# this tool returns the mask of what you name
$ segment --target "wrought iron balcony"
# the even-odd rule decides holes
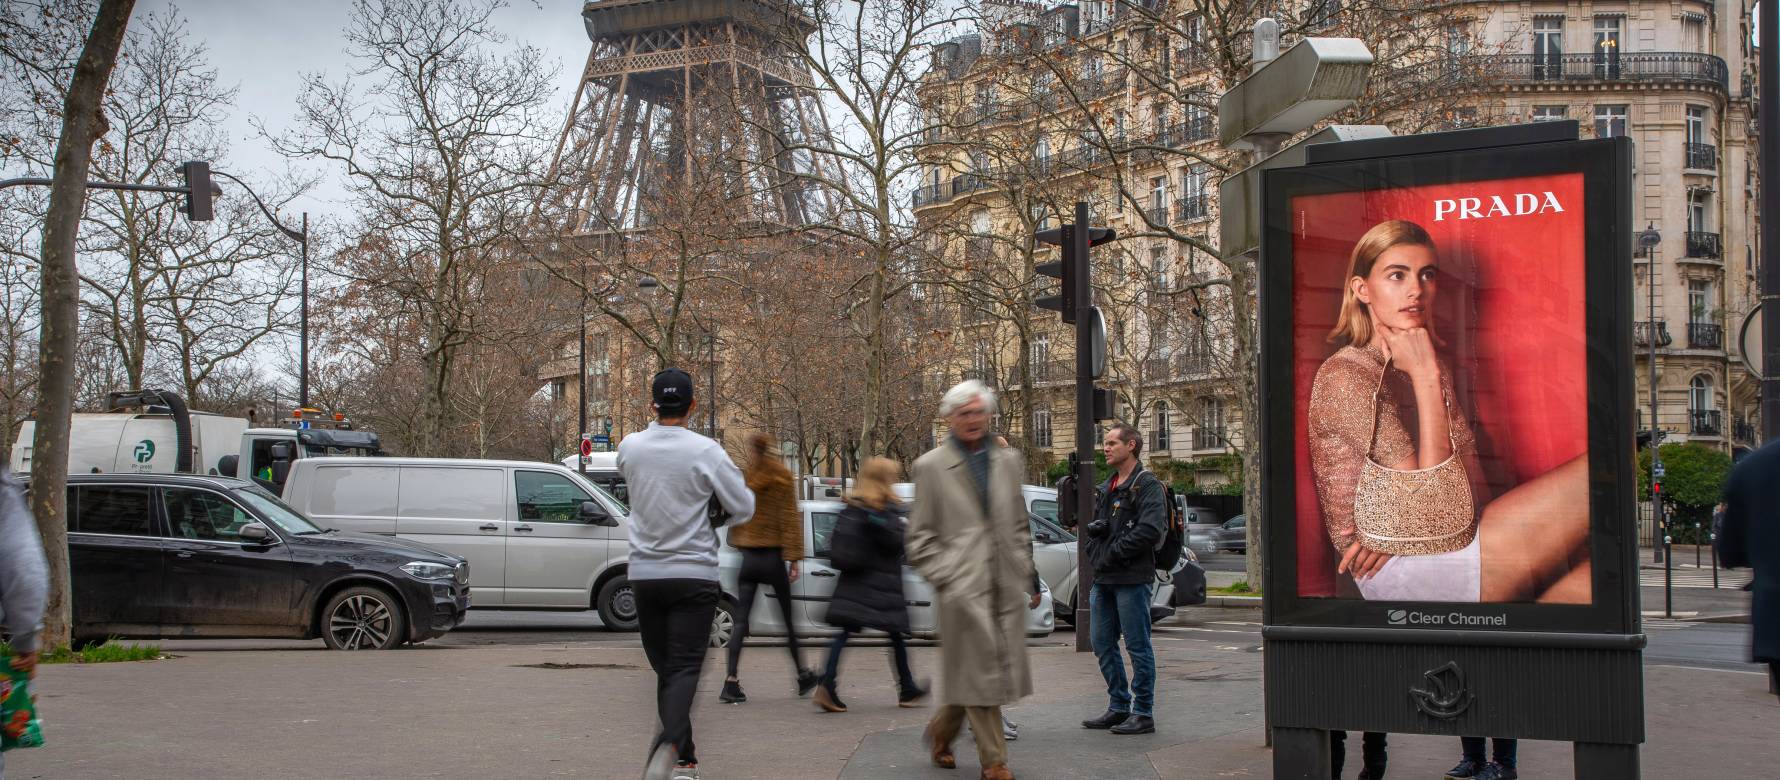
[[[1757,435],[1754,424],[1744,417],[1734,416],[1732,420],[1732,441],[1751,443],[1758,443]]]
[[[1696,349],[1723,349],[1723,326],[1716,323],[1696,322],[1689,322],[1688,327],[1689,347]]]
[[[1611,55],[1581,54],[1550,55],[1530,54],[1495,55],[1487,58],[1481,78],[1486,83],[1525,84],[1559,82],[1642,82],[1675,81],[1716,87],[1728,94],[1728,67],[1723,59],[1714,55],[1689,52],[1640,52]]]
[[[1689,411],[1690,425],[1690,434],[1697,436],[1720,436],[1722,432],[1722,412],[1718,410],[1706,410],[1694,409]]]
[[[1694,231],[1686,231],[1686,258],[1703,258],[1716,259],[1721,258],[1720,235],[1714,232]]]
[[[1634,341],[1637,346],[1648,348],[1652,343],[1652,338],[1656,339],[1654,344],[1659,347],[1667,347],[1673,342],[1666,328],[1666,321],[1646,321],[1634,323]]]
[[[1167,224],[1168,218],[1168,208],[1164,205],[1155,205],[1148,208],[1144,209],[1144,214],[1148,224],[1157,225],[1163,225]]]
[[[1208,196],[1200,194],[1182,198],[1176,201],[1174,211],[1174,218],[1176,222],[1184,222],[1208,216]]]
[[[913,206],[917,208],[937,203],[948,198],[949,188],[948,184],[933,183],[924,185],[917,189],[913,196]]]
[[[1685,143],[1685,165],[1686,169],[1717,171],[1717,154],[1715,145],[1700,143]]]

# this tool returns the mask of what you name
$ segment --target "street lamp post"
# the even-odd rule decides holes
[[[240,185],[278,230],[288,237],[300,243],[301,251],[301,262],[299,342],[299,408],[309,408],[308,380],[309,376],[308,346],[309,342],[308,325],[309,220],[307,212],[302,212],[302,230],[295,230],[283,224],[277,217],[246,183],[233,175],[214,169],[211,174],[229,179]]]
[[[1658,273],[1661,235],[1652,222],[1639,236],[1639,244],[1645,250],[1647,266],[1647,319],[1645,323],[1649,385],[1648,392],[1651,420],[1649,440],[1652,454],[1651,481],[1654,563],[1666,561],[1665,548],[1668,537],[1664,525],[1660,486],[1662,467],[1660,453],[1661,431],[1658,420],[1658,401],[1656,361],[1658,336],[1655,303],[1655,289]]]

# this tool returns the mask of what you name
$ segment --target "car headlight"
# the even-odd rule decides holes
[[[456,576],[456,568],[449,565],[431,562],[416,561],[404,564],[400,568],[409,575],[422,580],[450,580]]]

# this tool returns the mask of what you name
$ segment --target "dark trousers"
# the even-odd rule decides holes
[[[905,636],[891,631],[888,635],[892,645],[894,670],[897,678],[900,693],[906,694],[917,689],[909,659]],[[846,629],[835,636],[829,647],[822,681],[831,688],[837,684],[840,658],[849,638],[859,629]]]
[[[758,587],[764,584],[772,588],[786,626],[789,650],[796,670],[800,673],[803,669],[791,598],[791,585],[781,548],[741,548],[742,560],[738,576],[736,623],[727,646],[727,675],[732,678],[737,676],[740,656],[750,623],[750,615]]]
[[[1387,760],[1387,743],[1386,734],[1368,731],[1363,733],[1362,744],[1363,767],[1371,771],[1369,775],[1373,780],[1382,779]],[[1330,748],[1332,768],[1332,777],[1339,780],[1345,763],[1345,742],[1348,732],[1340,730],[1331,730],[1330,735]]]
[[[651,748],[664,744],[676,745],[680,760],[696,763],[690,715],[720,593],[719,584],[714,581],[687,579],[631,580],[636,600],[641,638],[649,662],[657,677],[657,707],[661,730]]]
[[[1505,767],[1515,767],[1517,759],[1517,739],[1492,739],[1493,745],[1491,760]],[[1485,737],[1461,737],[1463,758],[1480,764],[1484,763],[1485,747]]]

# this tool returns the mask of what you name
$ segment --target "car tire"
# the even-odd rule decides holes
[[[368,586],[353,586],[345,589],[334,595],[323,608],[320,622],[322,638],[331,650],[383,650],[397,647],[407,640],[407,620],[399,600],[385,589]]]
[[[708,647],[717,648],[726,648],[736,628],[736,619],[735,606],[729,598],[721,598],[714,613]]]
[[[627,577],[623,575],[619,575],[606,583],[600,590],[597,599],[597,610],[601,619],[607,630],[621,632],[637,631],[639,625],[638,614],[634,591]]]

